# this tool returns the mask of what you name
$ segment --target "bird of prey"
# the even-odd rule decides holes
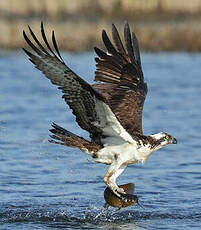
[[[122,199],[126,199],[126,194],[124,190],[117,185],[116,180],[128,165],[139,162],[144,163],[151,153],[169,144],[176,144],[177,140],[172,136],[164,132],[148,135],[143,135],[142,124],[142,113],[144,101],[147,93],[147,85],[144,80],[142,69],[138,42],[135,34],[130,32],[129,24],[125,23],[124,32],[125,47],[122,42],[116,26],[112,24],[112,32],[113,44],[104,29],[102,32],[102,39],[107,51],[104,51],[96,47],[94,48],[97,55],[95,59],[96,63],[95,80],[96,84],[91,85],[71,70],[65,63],[59,52],[54,32],[52,32],[52,44],[54,49],[50,46],[46,37],[43,23],[41,23],[41,33],[44,44],[40,42],[29,26],[31,40],[23,30],[24,38],[34,53],[24,49],[25,53],[29,56],[29,60],[55,85],[62,91],[63,97],[75,116],[79,126],[90,134],[90,140],[81,137],[53,123],[50,132],[52,133],[50,142],[67,146],[78,148],[87,154],[91,155],[95,162],[100,163],[108,164],[109,166],[103,180],[113,193]]]

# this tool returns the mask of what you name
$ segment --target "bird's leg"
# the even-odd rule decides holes
[[[123,188],[119,188],[117,184],[116,185],[116,180],[119,175],[123,172],[126,166],[127,165],[122,165],[122,162],[120,162],[117,160],[115,160],[110,166],[108,170],[105,175],[103,180],[106,184],[112,191],[114,194],[121,198],[121,194],[125,194],[125,193]]]

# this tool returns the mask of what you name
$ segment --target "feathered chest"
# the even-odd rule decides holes
[[[106,146],[98,152],[98,159],[95,160],[98,162],[106,162],[111,163],[116,160],[117,162],[118,160],[119,164],[126,165],[133,164],[141,161],[143,164],[152,151],[149,145],[142,145],[140,146],[136,144],[138,143],[130,143],[126,142],[126,143],[118,145],[114,145]]]
[[[144,164],[147,159],[153,151],[153,149],[151,143],[148,142],[148,141],[144,143],[142,140],[140,140],[137,142],[137,146],[136,157],[138,161]]]

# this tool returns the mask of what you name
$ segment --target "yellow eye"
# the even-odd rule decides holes
[[[166,134],[165,139],[168,140],[169,138],[168,134],[167,136]]]

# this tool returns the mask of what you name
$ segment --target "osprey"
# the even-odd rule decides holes
[[[94,48],[97,55],[95,59],[96,63],[95,80],[98,83],[91,85],[89,84],[70,69],[64,62],[59,52],[54,32],[52,32],[52,42],[54,49],[52,49],[47,40],[44,29],[43,23],[41,23],[41,33],[45,46],[41,44],[29,26],[29,31],[32,38],[32,42],[23,30],[23,34],[26,41],[35,53],[34,54],[25,49],[23,49],[29,58],[44,75],[63,92],[62,96],[76,117],[76,121],[81,128],[89,132],[91,140],[87,140],[53,123],[50,132],[52,133],[50,142],[67,146],[78,148],[84,152],[92,156],[95,162],[108,164],[109,168],[106,173],[103,180],[110,189],[119,197],[126,200],[127,195],[124,190],[117,185],[116,180],[128,165],[140,162],[144,163],[151,153],[169,144],[176,144],[177,140],[172,136],[166,133],[161,132],[147,136],[143,135],[142,126],[142,113],[144,101],[147,93],[147,85],[144,80],[141,63],[139,48],[137,39],[134,33],[131,34],[128,23],[125,24],[124,31],[125,48],[123,45],[115,25],[112,25],[112,32],[113,44],[110,40],[105,30],[102,31],[102,39],[107,51],[106,52],[96,47]]]

